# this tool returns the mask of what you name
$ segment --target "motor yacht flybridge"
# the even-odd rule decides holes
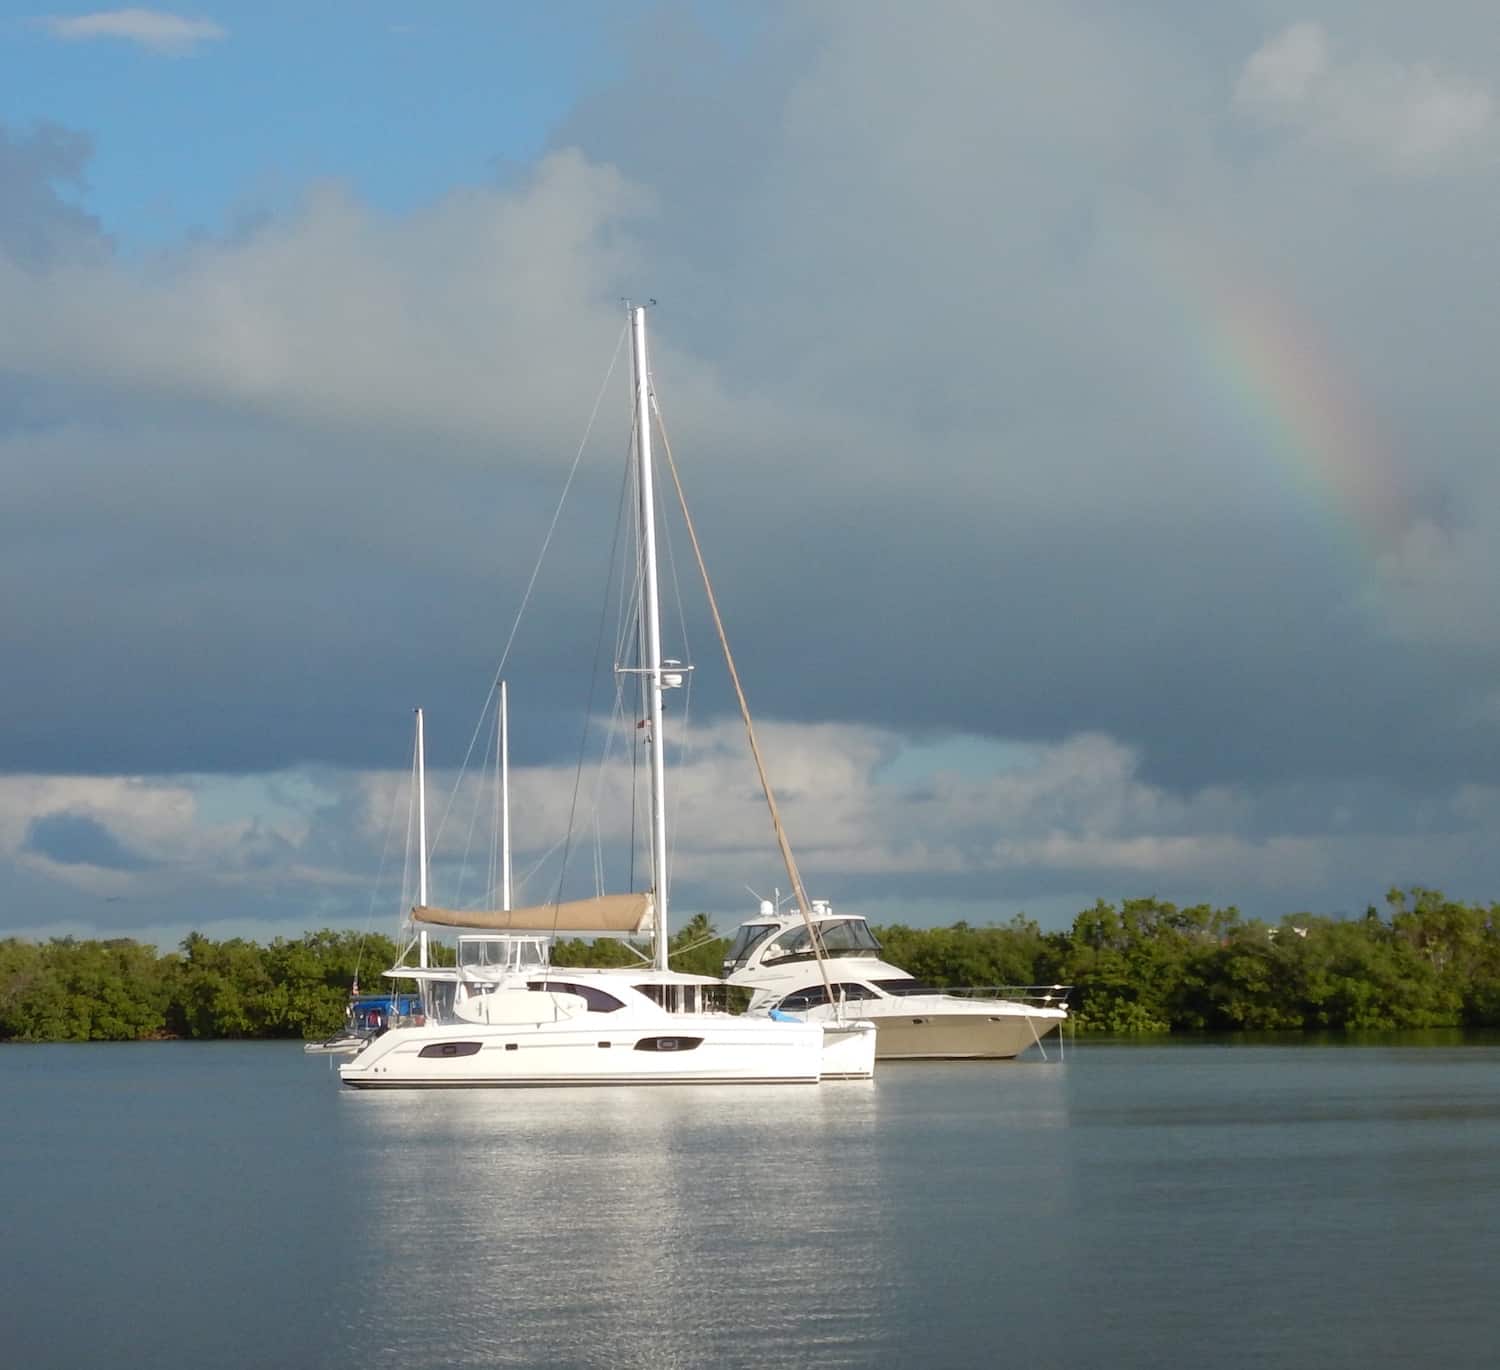
[[[936,989],[882,958],[882,949],[864,917],[834,913],[828,901],[814,900],[810,925],[795,913],[779,912],[772,901],[762,901],[760,915],[740,925],[723,965],[726,982],[753,990],[748,1014],[793,1013],[815,1022],[851,1013],[877,1024],[876,1060],[919,1059],[1014,1058],[1033,1044],[1043,1051],[1042,1037],[1061,1028],[1067,1017],[1067,987],[1039,986],[979,991]]]
[[[422,1012],[399,1015],[385,1031],[364,1038],[339,1069],[343,1083],[359,1088],[707,1083],[815,1083],[821,1079],[867,1077],[874,1072],[874,1026],[839,1013],[804,1021],[781,1015],[735,1016],[721,1010],[722,981],[671,970],[668,964],[668,850],[662,692],[682,683],[682,665],[662,659],[652,452],[654,401],[647,358],[644,308],[630,310],[634,382],[633,449],[638,560],[634,576],[640,665],[615,669],[641,682],[650,782],[650,890],[511,909],[507,819],[502,825],[507,850],[501,909],[451,910],[429,904],[422,720],[418,712],[417,764],[419,888],[402,957],[386,975],[417,983]],[[562,968],[549,965],[550,942],[557,935],[628,938],[651,935],[652,961],[637,968]],[[433,927],[468,929],[457,940],[456,965],[433,965],[428,936]],[[775,819],[784,855],[791,852]],[[775,813],[763,767],[762,782]],[[500,734],[505,731],[502,689]]]

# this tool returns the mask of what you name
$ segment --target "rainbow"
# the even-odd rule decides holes
[[[1250,266],[1246,254],[1206,251],[1204,245],[1176,240],[1172,277],[1188,284],[1187,322],[1207,385],[1228,396],[1237,412],[1250,417],[1262,433],[1261,447],[1275,459],[1301,497],[1337,521],[1373,561],[1389,550],[1409,520],[1412,502],[1407,479],[1365,396],[1315,324],[1272,279]]]

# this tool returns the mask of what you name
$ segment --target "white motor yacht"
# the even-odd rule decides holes
[[[1013,1058],[1061,1027],[1067,1018],[1066,987],[1048,986],[982,991],[937,989],[882,959],[882,949],[864,917],[835,914],[827,901],[813,900],[811,929],[798,913],[780,913],[770,901],[762,902],[760,915],[740,925],[723,963],[726,982],[752,990],[749,1014],[794,1015],[812,1023],[851,1014],[877,1024],[876,1060],[914,1059]],[[816,936],[825,961],[820,973],[812,937]]]

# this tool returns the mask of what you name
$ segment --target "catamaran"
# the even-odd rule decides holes
[[[662,657],[652,442],[654,402],[646,344],[645,309],[630,310],[634,385],[633,452],[640,565],[637,586],[642,664],[632,669],[644,686],[650,783],[650,889],[511,909],[507,822],[504,892],[499,909],[447,909],[429,904],[422,720],[418,712],[417,760],[419,887],[405,950],[386,976],[417,983],[422,1011],[396,1016],[386,1030],[364,1039],[338,1070],[345,1085],[361,1088],[735,1083],[812,1083],[831,1078],[864,1078],[873,1074],[875,1031],[869,1022],[836,1016],[817,1022],[786,1015],[734,1015],[716,1008],[723,982],[669,969],[666,774],[663,738],[663,692],[681,681],[680,665]],[[558,935],[629,938],[649,933],[654,944],[652,962],[639,968],[563,968],[549,965],[550,942]],[[435,927],[460,929],[454,966],[433,965],[428,931]]]

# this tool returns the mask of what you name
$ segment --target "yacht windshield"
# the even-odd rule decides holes
[[[882,949],[862,917],[820,922],[817,926],[819,937],[825,954],[831,956],[878,956]],[[767,950],[762,964],[770,965],[785,961],[810,958],[814,955],[807,926],[803,925],[788,930]]]
[[[725,955],[725,965],[733,965],[742,963],[748,959],[752,951],[766,939],[776,928],[776,924],[747,924],[739,928],[734,939]]]
[[[819,931],[825,951],[832,954],[878,955],[882,949],[863,918],[852,918],[836,922],[825,922],[819,925]]]

